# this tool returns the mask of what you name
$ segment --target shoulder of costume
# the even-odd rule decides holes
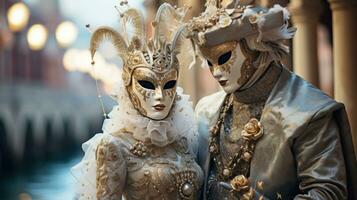
[[[318,89],[310,83],[305,80],[294,73],[284,68],[282,73],[267,101],[266,106],[274,110],[279,110],[283,118],[296,115],[294,114],[304,115],[310,118],[314,118],[321,115],[333,112],[340,109],[344,107],[342,103],[337,102],[319,89]]]
[[[223,102],[226,95],[227,95],[224,91],[221,91],[217,92],[202,98],[203,99],[200,99],[195,108],[195,116],[197,121],[204,120],[210,120],[219,110],[219,109]]]

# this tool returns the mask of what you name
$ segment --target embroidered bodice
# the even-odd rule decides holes
[[[147,144],[143,141],[139,141],[132,137],[132,133],[125,132],[116,135],[108,139],[103,139],[98,147],[97,154],[97,199],[119,199],[123,195],[127,200],[156,199],[194,199],[198,198],[199,191],[203,182],[203,173],[201,169],[195,161],[195,157],[189,150],[187,140],[184,136],[171,144],[163,147]]]

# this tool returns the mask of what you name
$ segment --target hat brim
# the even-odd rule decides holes
[[[231,25],[223,28],[219,28],[205,32],[203,35],[205,41],[203,46],[213,46],[227,42],[234,41],[240,41],[241,39],[251,35],[259,34],[258,27],[253,24],[249,21],[249,16],[239,20],[234,20]],[[283,10],[278,12],[262,14],[265,19],[264,24],[260,27],[260,31],[264,32],[265,31],[277,28],[283,26],[285,22]]]

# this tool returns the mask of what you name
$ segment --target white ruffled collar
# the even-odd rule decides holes
[[[104,134],[114,134],[119,133],[123,130],[125,130],[132,133],[134,138],[141,141],[148,141],[155,145],[162,147],[170,144],[179,138],[184,137],[192,141],[196,135],[195,131],[194,114],[192,106],[192,102],[189,101],[189,96],[183,94],[182,88],[178,87],[177,90],[177,98],[169,115],[164,120],[155,120],[142,116],[133,106],[128,96],[128,94],[125,88],[121,82],[120,82],[115,85],[112,96],[118,103],[109,114],[109,119],[105,119],[102,128]]]

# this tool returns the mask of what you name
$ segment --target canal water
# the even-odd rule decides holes
[[[61,158],[57,158],[34,164],[32,163],[28,163],[28,168],[22,165],[23,169],[4,176],[0,178],[0,200],[74,200],[74,183],[75,181],[70,172],[70,168],[80,161],[82,155],[79,153],[68,155]]]

